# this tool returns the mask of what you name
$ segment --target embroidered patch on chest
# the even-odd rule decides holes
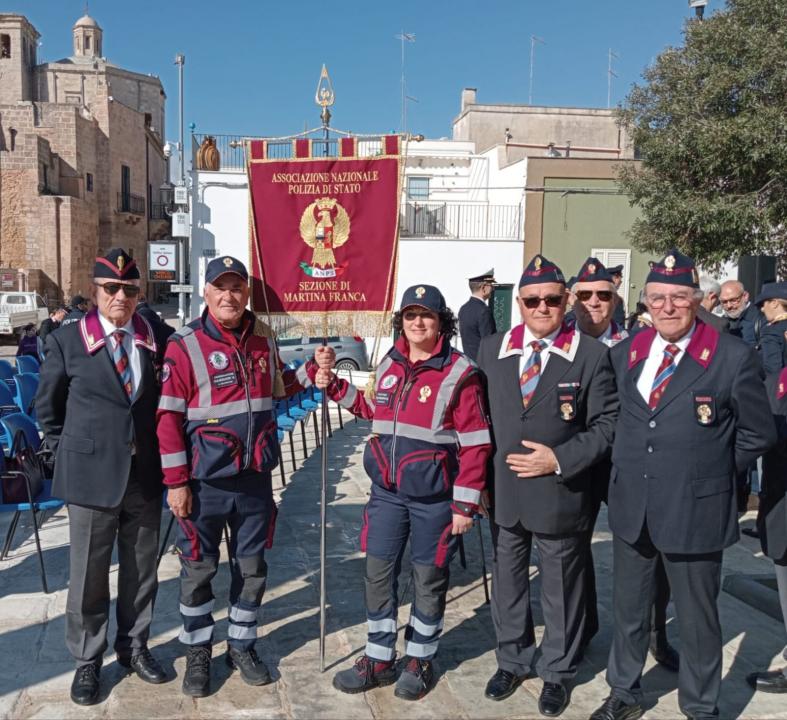
[[[228,366],[229,362],[227,355],[220,351],[214,351],[209,354],[208,359],[209,364],[214,368],[218,370],[223,370]]]

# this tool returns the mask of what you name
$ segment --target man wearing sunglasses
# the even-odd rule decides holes
[[[141,274],[135,262],[123,249],[113,249],[94,263],[93,309],[77,322],[65,326],[49,336],[36,399],[37,416],[49,447],[56,453],[53,493],[68,503],[70,536],[70,577],[65,617],[67,646],[77,665],[70,696],[76,704],[91,705],[99,700],[99,677],[107,639],[110,604],[109,575],[115,541],[118,557],[117,632],[114,647],[119,664],[136,673],[144,681],[158,684],[167,680],[167,675],[146,647],[157,587],[156,566],[163,485],[160,456],[154,428],[159,392],[157,381],[157,348],[150,325],[135,312]]]
[[[585,575],[588,557],[586,536],[595,520],[591,468],[606,456],[612,440],[618,404],[607,348],[563,321],[568,297],[561,269],[539,254],[526,266],[519,283],[518,303],[523,322],[506,333],[497,333],[482,340],[477,362],[485,374],[495,447],[494,464],[494,519],[497,535],[493,579],[492,613],[497,637],[497,670],[487,684],[486,697],[493,700],[507,699],[527,676],[535,671],[544,680],[538,710],[547,717],[559,716],[569,704],[568,682],[574,677],[581,653],[585,621]],[[541,603],[545,627],[538,664],[531,606],[529,572],[531,552],[535,544],[541,563]]]
[[[614,634],[606,675],[612,693],[592,715],[592,720],[629,720],[641,717],[641,676],[648,650],[650,619],[658,561],[663,562],[671,588],[680,633],[679,706],[684,715],[694,718],[717,718],[722,662],[722,638],[717,606],[721,580],[722,552],[739,539],[735,477],[776,442],[776,434],[754,350],[730,335],[722,334],[696,317],[702,294],[693,260],[674,249],[652,266],[645,283],[645,300],[654,324],[614,347],[610,353],[617,381],[620,411],[612,452],[612,471],[609,488],[609,524],[613,534],[614,577],[613,582]]]

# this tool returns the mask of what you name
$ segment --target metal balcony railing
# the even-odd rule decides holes
[[[117,195],[117,211],[137,215],[145,215],[145,198],[140,196],[129,193],[118,192]]]
[[[171,216],[166,212],[167,204],[163,203],[150,203],[150,213],[149,217],[153,220],[170,220]]]
[[[500,240],[515,241],[523,239],[523,214],[522,207],[518,205],[499,205],[440,202],[409,202],[403,203],[400,221],[400,236],[407,238],[452,238],[460,240]]]

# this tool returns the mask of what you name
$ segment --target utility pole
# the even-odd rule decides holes
[[[544,40],[537,36],[531,34],[530,39],[531,40],[530,47],[530,57],[529,80],[529,87],[528,104],[532,106],[533,100],[534,70],[535,48],[536,44],[545,44]]]
[[[620,76],[613,70],[612,63],[613,65],[613,59],[619,59],[619,56],[610,48],[608,51],[608,68],[607,72],[608,78],[607,108],[611,108],[612,82],[612,77],[616,78]]]
[[[178,200],[183,200],[187,197],[185,191],[186,184],[185,173],[184,113],[184,76],[185,54],[178,53],[175,59],[175,63],[178,67],[179,83],[179,140],[178,144],[179,156],[179,172],[178,185],[180,189]],[[178,307],[178,316],[181,322],[181,326],[185,325],[187,313],[186,308],[186,293],[182,290],[186,280],[186,237],[179,236],[178,241],[179,257],[178,274],[180,289],[178,293],[179,302]],[[188,206],[179,204],[178,213],[188,212]]]
[[[406,133],[407,116],[406,107],[407,97],[406,92],[405,69],[405,42],[415,43],[415,33],[408,33],[403,30],[394,37],[401,41],[401,116],[400,129],[402,133]]]

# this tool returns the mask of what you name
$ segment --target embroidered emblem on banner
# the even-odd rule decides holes
[[[302,261],[299,266],[307,276],[318,278],[333,278],[343,274],[349,263],[337,265],[334,250],[342,246],[349,240],[351,223],[347,212],[334,198],[320,198],[307,206],[302,215],[300,223],[300,233],[304,242],[313,249],[311,265]]]
[[[209,354],[208,359],[209,364],[214,368],[218,370],[222,370],[228,367],[229,361],[227,356],[222,352],[218,351],[214,351]]]
[[[420,389],[419,394],[418,400],[422,403],[426,403],[429,397],[431,396],[432,392],[431,388],[429,386],[425,386]]]
[[[398,378],[394,375],[388,375],[383,378],[380,384],[381,389],[386,390],[391,389],[397,382]]]

